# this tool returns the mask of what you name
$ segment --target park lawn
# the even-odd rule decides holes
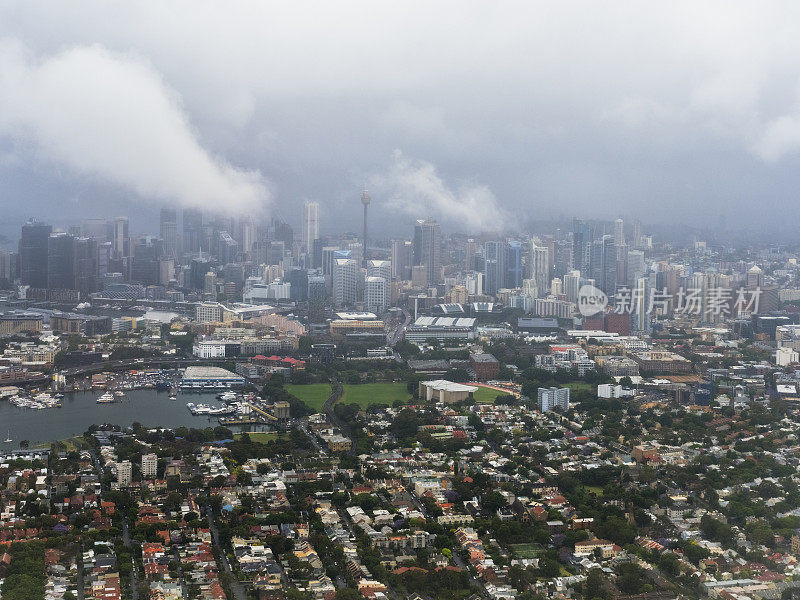
[[[42,442],[32,446],[35,448],[47,448],[54,444],[61,450],[68,452],[74,451],[78,451],[88,446],[82,436],[75,436],[73,437],[55,442]]]
[[[601,497],[603,496],[603,488],[600,486],[585,486],[588,491],[593,492],[594,492],[596,496]]]
[[[362,409],[367,409],[370,405],[377,404],[384,404],[392,406],[394,402],[398,400],[404,402],[408,401],[411,397],[405,383],[368,383],[355,385],[347,384],[343,385],[343,395],[339,402],[345,404],[357,403]]]
[[[506,392],[482,386],[477,386],[478,390],[472,394],[477,404],[494,404],[495,401],[498,395],[505,395]]]
[[[596,386],[585,382],[571,382],[564,384],[556,384],[556,387],[567,387],[573,390],[577,390],[596,391]]]
[[[317,412],[321,412],[325,402],[331,394],[331,388],[330,384],[324,383],[319,384],[305,384],[301,385],[293,384],[288,384],[284,386],[286,391],[303,402],[310,408]]]
[[[278,432],[247,432],[252,442],[265,443],[279,439],[283,435]],[[234,439],[240,439],[243,433],[234,433]]]

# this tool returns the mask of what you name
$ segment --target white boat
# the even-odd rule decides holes
[[[7,436],[8,436],[4,441],[4,443],[12,443],[13,440],[12,439],[10,436],[10,430],[7,431]]]
[[[111,403],[115,402],[115,400],[114,396],[111,392],[107,392],[102,395],[95,401],[98,403]]]

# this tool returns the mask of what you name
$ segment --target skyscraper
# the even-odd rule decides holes
[[[303,224],[302,239],[305,251],[311,257],[314,249],[314,241],[319,239],[319,204],[316,202],[305,201],[303,208]]]
[[[620,246],[625,245],[624,224],[623,219],[619,218],[615,221],[614,237],[614,241],[615,245]]]
[[[430,218],[425,220],[418,220],[415,225],[413,246],[414,260],[414,266],[425,266],[427,270],[427,277],[428,285],[435,285],[441,280],[441,230],[438,222]]]
[[[185,208],[183,211],[182,241],[184,254],[195,254],[201,251],[203,235],[203,215],[200,209]],[[205,251],[211,251],[207,247]]]
[[[537,244],[537,240],[532,239],[530,243],[529,267],[530,266],[529,278],[535,281],[537,292],[537,296],[541,297],[546,294],[550,279],[549,268],[549,251],[548,247]]]
[[[34,288],[45,288],[48,284],[48,243],[49,237],[52,232],[52,227],[31,219],[23,226],[19,246],[20,278],[23,285],[28,285]]]
[[[505,245],[505,262],[504,283],[503,287],[510,288],[519,288],[522,284],[522,280],[524,276],[522,272],[522,246],[521,242],[514,240],[510,240]]]
[[[592,246],[594,234],[593,228],[582,221],[578,219],[574,219],[573,224],[573,269],[579,270],[583,275],[588,276],[590,272]]]
[[[166,258],[178,259],[178,235],[177,212],[175,209],[167,208],[162,208],[160,212],[160,236],[164,243],[164,254]]]
[[[401,280],[406,281],[411,279],[411,268],[413,264],[413,245],[410,241],[404,240],[392,240],[392,253],[391,257],[392,269],[392,277]]]
[[[592,246],[590,276],[595,280],[595,284],[607,294],[613,296],[617,281],[617,247],[615,244],[615,239],[609,235],[605,235],[593,241]]]
[[[76,252],[75,238],[71,235],[66,233],[54,233],[49,236],[48,243],[47,270],[48,269],[47,285],[48,289],[76,289]]]
[[[389,294],[387,293],[389,286],[388,282],[384,277],[368,275],[365,279],[365,287],[364,298],[367,309],[378,314],[385,312],[389,304]]]
[[[344,258],[334,260],[332,278],[334,304],[339,307],[351,305],[355,303],[357,299],[358,285],[358,276],[360,268],[356,260]]]
[[[642,246],[642,226],[640,221],[636,220],[634,223],[633,236],[633,247],[636,249],[640,249]]]
[[[236,239],[239,246],[239,251],[246,254],[250,253],[256,240],[256,226],[251,215],[246,215],[239,218],[237,225],[237,234]]]
[[[627,255],[626,282],[629,285],[633,285],[635,281],[644,276],[646,269],[644,254],[644,252],[640,250],[628,250]]]
[[[128,217],[119,217],[109,222],[109,234],[107,238],[112,244],[112,250],[113,258],[119,260],[131,256],[131,252],[129,232],[129,222]]]
[[[362,238],[363,250],[363,263],[365,266],[368,259],[367,234],[367,225],[368,207],[371,201],[371,198],[366,190],[362,193],[361,200],[363,207],[363,234]]]
[[[484,271],[485,275],[484,280],[484,293],[494,295],[504,286],[505,262],[506,255],[505,250],[505,242],[501,241],[490,241],[485,244],[484,250],[485,260]]]
[[[89,237],[83,237],[77,239],[75,243],[75,286],[82,296],[98,291],[99,287],[98,277],[99,273],[98,265],[99,259],[99,245],[96,239]]]

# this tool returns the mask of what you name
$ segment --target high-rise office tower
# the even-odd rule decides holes
[[[392,270],[393,266],[391,261],[383,260],[369,260],[367,263],[367,275],[372,276],[383,277],[387,282],[391,282],[392,276]]]
[[[203,236],[203,215],[200,209],[187,208],[183,210],[182,239],[182,250],[184,254],[196,254],[201,252]],[[206,247],[205,251],[210,253],[210,248]]]
[[[296,302],[304,302],[308,300],[308,288],[309,274],[307,269],[291,268],[284,273],[284,281],[290,283],[290,298]]]
[[[594,232],[592,227],[580,220],[574,218],[573,225],[573,269],[579,270],[583,274],[587,276],[590,274],[592,247]]]
[[[100,242],[106,241],[108,232],[108,222],[104,219],[91,218],[93,219],[85,219],[82,224],[81,229],[81,235],[84,237],[89,237],[94,238]]]
[[[0,248],[0,282],[7,284],[13,280],[11,264],[12,264],[12,253],[6,251]]]
[[[613,295],[616,287],[617,279],[617,247],[614,243],[615,241],[613,237],[609,235],[605,235],[600,238],[594,240],[592,244],[591,265],[590,273],[596,285],[608,295]]]
[[[72,235],[65,233],[54,233],[49,236],[47,264],[48,272],[47,285],[48,289],[76,289],[75,267],[76,267],[75,239]]]
[[[539,298],[547,293],[548,286],[550,279],[550,269],[549,250],[547,246],[539,245],[535,239],[532,239],[530,243],[529,268],[530,266],[529,278],[535,281],[537,291]]]
[[[476,256],[478,255],[479,245],[474,239],[468,239],[465,244],[464,254],[465,270],[470,271],[476,270]]]
[[[630,285],[633,285],[635,281],[644,276],[646,270],[644,252],[640,250],[628,250],[627,255],[626,282]]]
[[[563,290],[570,302],[577,302],[579,290],[581,285],[581,276],[579,270],[573,270],[564,275],[563,280]]]
[[[505,263],[506,254],[505,251],[505,242],[501,241],[490,241],[485,243],[484,250],[485,263],[484,266],[484,293],[491,295],[495,295],[504,285]]]
[[[379,315],[386,311],[389,304],[389,292],[388,294],[389,283],[384,277],[367,275],[365,279],[364,301],[367,309]]]
[[[109,272],[110,264],[112,260],[111,257],[112,253],[111,246],[111,242],[105,241],[98,243],[97,265],[98,277],[101,278]]]
[[[427,271],[427,277],[428,285],[435,285],[441,280],[441,230],[438,222],[431,219],[419,220],[415,223],[413,249],[415,266],[425,266]]]
[[[302,239],[305,251],[311,257],[314,249],[314,241],[319,239],[319,203],[315,202],[305,201],[303,208],[303,224]]]
[[[392,271],[392,278],[400,280],[407,281],[411,279],[411,268],[413,265],[413,245],[410,241],[404,240],[392,240],[392,253],[391,257]]]
[[[52,227],[31,219],[22,228],[22,232],[19,244],[19,272],[22,285],[28,285],[34,288],[46,288],[48,284],[48,243],[49,237],[52,232]]]
[[[272,235],[272,239],[283,242],[286,248],[292,248],[294,241],[294,232],[291,226],[280,218],[277,217],[273,219],[271,227]]]
[[[378,284],[374,279],[380,279],[384,288],[382,292],[383,304],[378,303],[381,308],[377,312],[382,312],[386,310],[391,303],[391,285],[393,265],[391,261],[381,260],[369,260],[367,263],[367,281],[373,277],[372,286],[372,299],[376,298],[375,293],[375,289]],[[365,284],[365,301],[369,304],[368,294],[370,291]]]
[[[614,241],[615,245],[620,246],[625,245],[624,224],[623,219],[619,218],[615,220],[614,237]]]
[[[236,225],[236,234],[235,238],[238,244],[239,252],[247,254],[251,251],[256,240],[256,227],[252,217],[248,215],[240,217]]]
[[[160,272],[158,258],[163,255],[163,243],[158,239],[149,237],[141,239],[134,244],[131,271],[131,280],[139,283],[143,285],[154,285],[158,283],[160,278]]]
[[[524,275],[522,271],[522,243],[515,240],[510,240],[505,245],[505,264],[504,283],[503,287],[510,288],[517,288],[521,287]]]
[[[643,241],[642,238],[642,226],[640,221],[636,220],[634,223],[633,236],[633,247],[636,249],[641,249]]]
[[[346,245],[346,248],[350,251],[352,259],[356,261],[360,268],[366,266],[364,259],[364,254],[365,250],[361,242],[351,242]]]
[[[756,265],[754,265],[747,271],[746,278],[746,284],[748,289],[752,290],[758,288],[764,287],[764,274],[762,269]]]
[[[109,222],[109,234],[107,238],[112,244],[112,250],[113,258],[118,260],[131,256],[131,249],[129,231],[129,222],[128,217],[118,217]]]
[[[77,239],[75,243],[75,286],[82,296],[98,291],[99,287],[98,275],[99,275],[98,263],[99,259],[99,245],[96,239],[89,237],[83,237]]]
[[[332,278],[334,304],[339,307],[352,305],[356,302],[358,290],[358,276],[360,272],[360,267],[356,260],[346,258],[334,259]]]
[[[164,244],[164,253],[166,258],[178,259],[178,233],[177,210],[169,208],[162,208],[160,212],[160,236]]]
[[[365,266],[369,256],[368,250],[367,231],[367,225],[368,207],[371,201],[370,196],[366,190],[361,194],[361,201],[363,205],[363,234],[362,238],[363,250],[363,263]]]
[[[650,316],[648,312],[649,308],[648,303],[649,303],[648,294],[650,287],[648,277],[640,277],[634,283],[632,291],[632,324],[635,330],[640,333],[647,333],[650,329]]]
[[[219,231],[217,235],[216,244],[216,255],[221,265],[236,262],[239,248],[237,243],[229,233],[228,231]]]

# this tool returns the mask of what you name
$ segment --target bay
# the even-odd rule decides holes
[[[18,408],[6,400],[0,400],[0,450],[18,449],[20,441],[27,440],[33,445],[51,442],[83,434],[91,425],[111,424],[127,427],[137,421],[146,427],[176,428],[181,426],[201,428],[218,426],[218,418],[205,415],[192,415],[186,407],[187,402],[208,404],[217,407],[224,406],[215,396],[217,392],[195,393],[180,393],[176,400],[169,400],[169,392],[151,389],[125,390],[125,397],[119,401],[111,404],[97,404],[96,399],[104,392],[100,391],[72,392],[64,395],[61,408],[37,410]],[[8,436],[14,441],[8,445],[1,442]]]

